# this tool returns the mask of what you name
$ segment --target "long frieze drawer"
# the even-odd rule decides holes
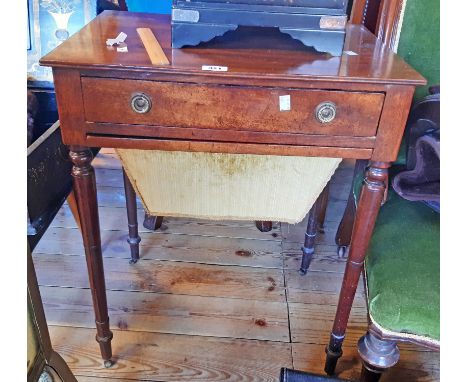
[[[285,132],[292,133],[370,137],[375,135],[384,99],[383,93],[352,92],[320,90],[288,89],[160,82],[135,80],[122,80],[82,77],[82,89],[86,121],[122,124],[171,126],[201,128],[257,131],[264,132]]]

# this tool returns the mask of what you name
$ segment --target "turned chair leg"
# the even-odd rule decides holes
[[[155,231],[161,228],[164,217],[162,216],[154,216],[147,213],[145,213],[145,217],[144,219],[143,226],[147,229],[153,231]]]
[[[130,181],[124,169],[123,170],[123,174],[124,186],[126,202],[128,222],[129,235],[126,241],[130,244],[131,256],[130,264],[135,264],[139,259],[139,244],[141,240],[140,236],[138,234],[137,206],[136,199],[136,194]]]
[[[303,255],[302,257],[301,266],[299,271],[301,275],[306,275],[310,266],[315,250],[315,239],[317,235],[318,231],[319,218],[323,208],[322,207],[324,203],[324,199],[328,197],[328,185],[320,195],[312,207],[309,213],[307,229],[306,229],[304,245],[302,248]]]
[[[361,337],[358,343],[358,351],[362,360],[363,366],[362,365],[361,380],[363,382],[375,382],[379,381],[383,373],[388,369],[394,366],[398,362],[400,354],[396,342],[388,340],[382,340],[378,338],[372,333],[368,332],[365,336]]]
[[[338,247],[337,252],[339,257],[344,257],[347,250],[351,242],[353,228],[356,212],[356,202],[354,192],[354,179],[365,171],[368,161],[364,160],[357,160],[354,169],[353,180],[347,202],[346,208],[341,221],[340,222],[335,238],[335,241]]]
[[[258,230],[262,232],[269,232],[272,230],[273,226],[272,222],[270,221],[256,221],[255,223]]]

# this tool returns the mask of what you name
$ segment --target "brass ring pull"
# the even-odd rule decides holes
[[[323,124],[332,122],[335,119],[337,111],[336,106],[333,102],[327,101],[318,105],[315,111],[315,115],[317,120],[321,123]]]
[[[142,93],[137,93],[132,96],[130,103],[132,110],[137,113],[141,114],[148,113],[151,109],[152,105],[151,98],[148,96]]]

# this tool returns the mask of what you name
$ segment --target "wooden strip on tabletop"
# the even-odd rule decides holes
[[[282,268],[281,242],[275,241],[225,238],[188,235],[159,235],[144,232],[139,234],[142,239],[140,246],[140,256],[142,260],[159,260],[193,262],[206,264],[233,265],[269,268]],[[34,250],[35,253],[77,255],[85,255],[80,231],[76,229],[58,228],[50,227]],[[127,242],[128,231],[103,231],[101,236],[102,242],[103,256],[130,259],[130,254],[129,246]]]
[[[50,327],[53,348],[61,354],[76,376],[107,377],[111,380],[128,379],[162,381],[184,381],[199,382],[222,381],[256,381],[277,382],[281,367],[292,367],[291,352],[291,345],[286,343],[251,340],[225,339],[206,337],[123,331],[114,331],[114,338],[112,342],[113,353],[118,363],[109,369],[104,368],[98,347],[95,341],[95,329]]]
[[[149,28],[136,28],[137,32],[140,37],[148,55],[153,65],[169,65],[170,63],[160,45],[157,39]]]
[[[164,218],[162,229],[156,231],[154,234],[180,234],[225,237],[266,240],[274,240],[281,241],[279,224],[274,224],[272,231],[267,233],[261,232],[257,229],[253,221],[217,221],[196,219],[174,218]],[[128,225],[126,208],[99,207],[99,215],[101,232],[104,230],[128,230]],[[76,223],[72,214],[68,206],[64,205],[59,211],[50,226],[53,227],[76,228]],[[143,223],[144,217],[144,209],[138,209],[138,221]],[[146,229],[140,223],[139,228],[139,232],[153,232]]]
[[[232,266],[201,265],[189,263],[146,260],[130,266],[127,259],[104,258],[104,264],[107,289],[113,290],[139,291],[182,294],[200,296],[225,297],[284,302],[285,298],[284,280],[282,270]],[[81,256],[61,256],[41,254],[33,254],[39,285],[44,286],[58,286],[80,288],[89,288],[85,259]]]
[[[108,291],[107,296],[111,328],[132,331],[141,331],[206,336],[239,338],[289,342],[288,312],[286,302],[274,302],[210,297],[134,292]],[[90,291],[85,289],[50,287],[40,287],[47,319],[49,325],[84,327],[93,329],[95,326],[91,295]]]

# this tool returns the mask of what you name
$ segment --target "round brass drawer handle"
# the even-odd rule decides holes
[[[333,102],[327,101],[328,102],[323,102],[316,107],[315,114],[316,118],[319,122],[323,124],[332,122],[335,119],[337,111],[336,106]]]
[[[132,96],[130,103],[132,110],[137,113],[142,114],[146,113],[150,111],[152,106],[151,98],[145,94],[141,93],[137,93]]]

